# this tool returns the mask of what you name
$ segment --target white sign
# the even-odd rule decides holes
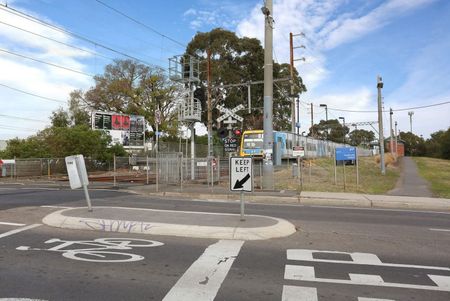
[[[252,158],[244,157],[230,157],[230,191],[245,191],[249,192],[253,191],[253,183],[252,162]]]
[[[243,120],[244,119],[240,116],[234,113],[245,108],[242,104],[241,104],[236,107],[232,109],[225,108],[224,106],[218,105],[215,107],[221,112],[225,114],[216,119],[217,122],[220,122],[228,118],[229,121],[226,123],[235,123],[236,121],[233,122],[232,119],[236,119],[237,121],[242,122]]]
[[[66,166],[69,178],[70,185],[71,189],[79,188],[83,186],[87,186],[89,184],[88,177],[83,156],[84,155],[76,155],[72,156],[65,157]]]
[[[304,157],[305,155],[305,151],[303,146],[294,146],[293,149],[293,156],[296,157]]]

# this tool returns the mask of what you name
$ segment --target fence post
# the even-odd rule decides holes
[[[51,174],[50,159],[47,159],[47,174],[49,180],[51,175]]]
[[[148,154],[146,154],[146,183],[148,186],[149,182],[149,167]]]
[[[113,187],[116,187],[116,156],[114,153],[113,158]]]

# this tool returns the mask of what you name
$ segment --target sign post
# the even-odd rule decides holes
[[[350,161],[351,161],[353,166],[356,163],[357,172],[356,170],[357,180],[357,187],[359,180],[357,158],[357,152],[356,147],[341,147],[335,149],[335,157],[336,165],[338,161],[341,161],[343,165],[344,186],[344,192],[346,188],[346,182],[345,165]]]
[[[240,217],[241,221],[245,221],[244,214],[244,206],[245,208],[243,193],[244,195],[244,191],[249,192],[253,192],[253,176],[252,167],[253,165],[252,158],[244,157],[230,157],[230,191],[240,191]]]
[[[84,192],[88,207],[88,212],[92,212],[91,200],[90,199],[87,187],[89,183],[83,155],[76,155],[72,156],[65,157],[66,166],[69,178],[70,186],[72,190],[78,188],[83,187]]]

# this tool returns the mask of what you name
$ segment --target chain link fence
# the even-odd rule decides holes
[[[183,152],[160,152],[153,156],[142,156],[116,157],[110,162],[106,162],[85,158],[85,162],[90,182],[109,187],[125,187],[131,185],[154,185],[153,189],[157,191],[164,191],[164,189],[181,188],[193,184],[229,190],[230,184],[229,157],[197,157],[192,159]],[[299,161],[294,159],[282,161],[281,165],[274,166],[274,190],[343,191],[353,191],[358,190],[358,185],[364,184],[365,178],[364,172],[357,172],[356,166],[350,166],[336,165],[333,157],[306,159]],[[16,181],[27,180],[49,180],[61,183],[68,182],[67,172],[64,158],[38,158],[34,159],[15,159],[15,164],[5,164],[0,167],[2,171],[0,181],[6,181],[12,179]],[[253,186],[256,191],[264,188],[262,185],[263,163],[261,159],[253,159]],[[360,170],[365,169],[371,164],[376,164],[373,157],[360,157],[364,163]]]

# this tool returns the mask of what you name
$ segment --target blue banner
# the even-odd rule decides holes
[[[352,160],[356,160],[356,147],[341,147],[335,149],[335,153],[336,161],[343,161]]]

